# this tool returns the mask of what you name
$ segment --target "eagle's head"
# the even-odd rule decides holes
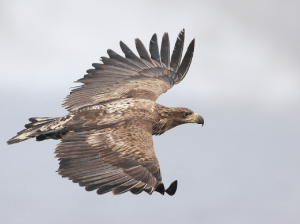
[[[167,115],[166,118],[172,120],[175,124],[178,123],[176,126],[181,124],[188,123],[195,123],[204,125],[204,120],[202,116],[201,116],[189,109],[180,107],[176,107],[178,108],[167,108],[169,109],[167,113],[164,113],[164,115]]]
[[[162,107],[164,108],[160,108],[158,112],[160,120],[154,129],[153,128],[154,133],[159,135],[172,128],[182,124],[189,123],[195,123],[204,125],[204,120],[202,116],[201,116],[189,109],[180,107],[174,108]]]

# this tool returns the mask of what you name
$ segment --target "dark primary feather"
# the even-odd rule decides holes
[[[131,60],[132,63],[136,65],[142,69],[146,69],[150,66],[148,66],[141,61],[140,58],[139,58],[130,50],[128,46],[121,41],[120,42],[120,46],[127,59]]]
[[[164,33],[162,40],[161,47],[161,62],[164,63],[165,67],[168,69],[170,69],[170,46],[168,33]]]
[[[195,44],[195,39],[193,39],[188,48],[180,66],[176,73],[177,77],[176,76],[175,84],[177,84],[182,81],[185,76],[187,73],[189,68],[192,61],[193,55]]]
[[[149,46],[149,50],[151,55],[151,58],[155,60],[160,66],[161,64],[161,62],[159,53],[159,49],[158,45],[157,36],[158,35],[154,34],[151,39],[150,42]]]
[[[173,196],[176,192],[178,183],[176,179],[175,181],[171,183],[171,184],[167,190],[165,192],[171,196]]]
[[[172,54],[171,61],[170,65],[173,71],[176,72],[180,64],[180,62],[182,54],[184,44],[184,40],[185,30],[183,29],[179,34],[176,41],[174,49]]]
[[[148,66],[153,67],[155,67],[155,65],[151,59],[151,58],[148,52],[143,44],[140,39],[136,38],[135,40],[136,48],[139,54],[140,58],[145,60],[148,64]]]

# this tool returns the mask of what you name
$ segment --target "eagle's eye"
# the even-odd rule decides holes
[[[183,113],[184,117],[187,117],[193,113],[190,112],[185,112]]]

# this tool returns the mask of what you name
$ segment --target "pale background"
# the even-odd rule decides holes
[[[1,102],[0,199],[0,223],[56,224],[65,223],[143,223],[263,224],[267,223],[278,224],[300,224],[300,40],[300,2],[291,0],[252,0],[242,1],[228,0],[142,1],[138,0],[100,1],[29,1],[1,0],[0,5],[0,98]],[[119,196],[108,194],[99,197],[95,192],[88,192],[57,174],[58,162],[53,153],[58,141],[46,141],[37,143],[33,140],[10,146],[6,145],[7,140],[21,130],[29,117],[40,116],[64,116],[67,112],[61,106],[62,99],[67,95],[75,80],[83,76],[86,70],[102,56],[106,56],[106,49],[110,48],[121,53],[118,43],[122,40],[135,51],[134,38],[139,37],[147,47],[152,34],[156,32],[160,40],[164,32],[169,32],[172,49],[177,35],[182,28],[186,29],[186,48],[191,39],[196,38],[195,54],[190,70],[183,82],[159,98],[158,103],[168,106],[186,106],[205,117],[205,126],[191,124],[180,126],[154,139],[156,153],[160,162],[164,182],[167,187],[176,178],[179,182],[178,191],[174,197],[154,193],[151,197],[144,193],[138,196],[129,193]]]

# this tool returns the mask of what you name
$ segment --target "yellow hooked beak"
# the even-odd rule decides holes
[[[204,121],[203,117],[197,114],[198,113],[194,113],[185,119],[188,121],[194,123],[202,124],[202,126],[204,125]]]

